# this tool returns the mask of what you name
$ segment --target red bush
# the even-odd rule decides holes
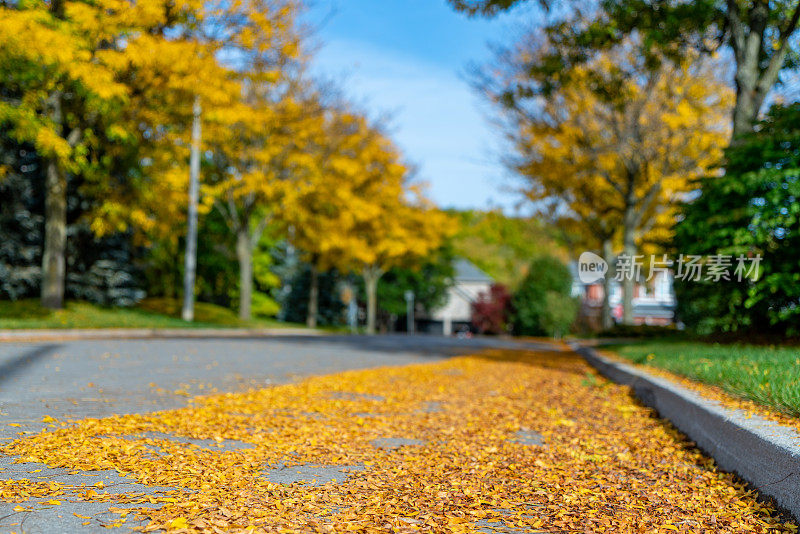
[[[511,299],[511,295],[506,286],[499,284],[493,284],[490,288],[489,292],[484,292],[480,293],[477,300],[472,304],[471,321],[473,325],[480,334],[500,334],[507,333],[507,329]]]

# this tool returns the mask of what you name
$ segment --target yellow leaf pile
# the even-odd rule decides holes
[[[159,509],[110,509],[124,516],[150,519],[144,531],[193,532],[473,532],[480,528],[585,532],[769,532],[794,530],[731,475],[718,472],[710,461],[646,408],[636,404],[627,388],[586,376],[590,369],[578,356],[566,350],[559,352],[493,351],[426,364],[381,368],[310,378],[299,383],[239,393],[196,398],[189,407],[150,414],[84,420],[9,443],[1,452],[28,461],[79,470],[112,469],[143,484],[178,488],[163,493],[112,495],[103,490],[7,481],[0,483],[4,501],[23,502],[26,494],[47,497],[61,495],[60,500],[95,500],[134,503],[163,503]],[[307,465],[355,466],[334,482],[279,484],[265,478],[264,468]],[[219,445],[190,445],[152,433],[211,440]],[[251,443],[253,448],[232,448],[230,439]],[[540,445],[522,439],[533,434],[540,438]]]

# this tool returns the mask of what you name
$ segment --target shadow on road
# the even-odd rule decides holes
[[[546,370],[555,371],[584,377],[590,369],[583,358],[578,354],[567,347],[560,347],[553,344],[543,348],[519,347],[515,350],[490,349],[477,353],[476,356],[491,361],[520,363]]]
[[[33,364],[40,359],[52,353],[62,346],[58,344],[48,344],[46,345],[39,345],[19,355],[13,356],[0,364],[0,383],[4,382],[18,374]]]
[[[444,357],[465,354],[486,349],[506,349],[551,351],[558,350],[550,343],[486,337],[472,338],[460,338],[431,335],[418,335],[389,334],[372,336],[354,335],[306,336],[272,336],[268,338],[247,338],[252,341],[278,341],[306,346],[337,346],[353,350],[392,353],[412,353],[437,357]]]

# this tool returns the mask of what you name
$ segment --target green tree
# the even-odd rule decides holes
[[[0,248],[0,298],[15,300],[34,297],[40,285],[41,269],[41,242],[43,235],[43,209],[44,201],[42,193],[44,178],[41,168],[40,159],[30,144],[20,144],[9,138],[0,130],[0,219],[0,234],[2,241]]]
[[[427,311],[431,310],[445,302],[448,288],[452,285],[453,269],[453,253],[447,246],[435,251],[416,268],[406,267],[394,267],[384,274],[379,283],[377,291],[379,308],[385,312],[397,316],[405,316],[407,312],[407,306],[405,298],[405,291],[414,291],[416,306]]]
[[[746,135],[726,151],[726,175],[721,178],[708,178],[703,181],[701,196],[684,206],[684,219],[677,225],[675,243],[676,253],[706,256],[718,254],[733,256],[730,280],[714,280],[704,276],[699,280],[676,281],[679,317],[687,324],[702,333],[739,331],[764,333],[791,334],[800,333],[798,326],[800,286],[797,257],[800,242],[800,103],[788,106],[774,105],[755,132]],[[761,254],[759,279],[734,276],[738,257],[751,258]],[[744,262],[748,268],[753,264]]]
[[[341,278],[340,274],[335,270],[318,272],[307,263],[300,265],[298,270],[287,281],[287,292],[280,301],[283,320],[296,323],[304,323],[308,317],[309,301],[308,297],[312,283],[312,275],[316,277],[315,283],[317,288],[316,313],[317,321],[316,326],[323,326],[340,325],[344,323],[344,304],[341,299],[339,289]]]
[[[546,255],[532,261],[528,269],[528,273],[512,297],[512,321],[515,333],[519,335],[551,335],[564,332],[559,330],[566,323],[570,325],[578,308],[573,307],[571,316],[558,306],[553,305],[562,304],[569,299],[572,285],[572,276],[568,268],[558,259]]]
[[[268,227],[261,237],[253,253],[253,267],[254,289],[252,301],[252,312],[255,317],[275,317],[280,311],[280,307],[276,299],[281,283],[280,277],[275,272],[276,263],[272,252],[278,244],[280,236],[276,228]]]

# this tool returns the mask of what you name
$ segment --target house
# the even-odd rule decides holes
[[[665,326],[675,323],[676,300],[673,285],[674,275],[669,271],[661,271],[655,273],[649,281],[637,282],[634,287],[633,309],[634,323],[639,324]],[[571,263],[569,267],[573,278],[572,294],[581,300],[580,318],[591,328],[598,331],[601,327],[601,314],[604,295],[604,288],[602,280],[591,284],[583,284],[578,277],[578,268],[576,263]],[[614,320],[619,323],[622,319],[622,287],[619,281],[612,279],[611,284],[610,304]]]
[[[422,332],[441,334],[448,336],[455,332],[468,331],[471,325],[472,305],[478,298],[481,293],[488,293],[494,281],[492,278],[466,259],[458,258],[453,262],[454,274],[451,286],[448,290],[446,302],[440,307],[430,311],[428,316],[418,321],[418,330]]]

